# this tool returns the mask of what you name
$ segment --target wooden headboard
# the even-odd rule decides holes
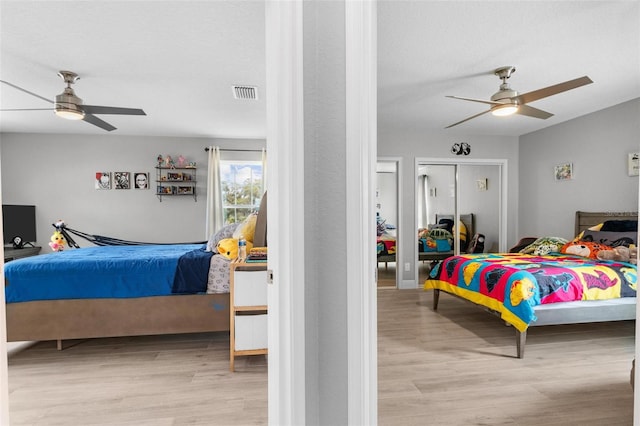
[[[575,229],[574,236],[586,229],[604,222],[608,220],[638,220],[638,212],[592,212],[576,211],[575,222]]]

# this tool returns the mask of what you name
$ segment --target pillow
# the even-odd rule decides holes
[[[638,228],[638,220],[608,220],[610,221],[605,221],[599,231],[625,232],[637,232]]]
[[[242,222],[238,226],[233,234],[233,238],[237,239],[241,236],[243,236],[247,242],[253,243],[256,226],[257,217],[257,213],[252,213]]]
[[[564,254],[571,254],[589,258],[593,259],[597,259],[597,255],[599,251],[604,250],[611,250],[614,248],[602,244],[590,241],[578,240],[580,241],[572,241],[567,243],[561,248],[560,252]]]
[[[560,252],[561,248],[567,243],[566,239],[558,237],[542,237],[537,239],[532,243],[527,246],[519,252],[525,254],[541,255],[545,255],[552,252]]]
[[[209,252],[217,253],[217,246],[219,241],[225,238],[231,238],[238,225],[237,223],[233,223],[224,226],[212,235],[208,241],[206,247],[206,251]]]
[[[581,239],[584,241],[592,241],[612,247],[617,247],[622,246],[629,247],[632,245],[637,245],[637,232],[617,232],[597,231],[585,230]]]

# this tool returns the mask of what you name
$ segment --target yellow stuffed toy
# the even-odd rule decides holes
[[[51,237],[51,241],[49,244],[50,248],[55,252],[62,251],[64,250],[65,242],[65,241],[64,237],[60,231],[56,230]]]
[[[238,239],[234,238],[226,238],[219,241],[216,247],[219,254],[230,260],[236,259],[238,255]],[[253,246],[253,243],[247,241],[247,254]]]

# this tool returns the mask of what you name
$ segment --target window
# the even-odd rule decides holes
[[[220,176],[221,182],[223,215],[225,224],[242,222],[251,212],[258,210],[263,192],[263,167],[261,161],[241,160],[221,160],[220,165]]]

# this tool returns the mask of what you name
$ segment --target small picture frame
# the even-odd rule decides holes
[[[555,166],[554,171],[554,176],[556,181],[564,181],[573,179],[573,167],[572,163],[564,163]]]
[[[111,189],[111,173],[109,172],[96,172],[95,175],[95,189],[98,190],[107,190]]]
[[[193,194],[193,186],[178,186],[177,188],[177,192],[175,193],[182,195],[188,195]]]
[[[149,174],[146,172],[134,172],[134,177],[133,181],[135,190],[136,189],[149,189]]]
[[[488,183],[487,178],[480,178],[482,179],[477,179],[476,182],[477,190],[480,191],[487,191],[488,187],[487,185]]]
[[[114,172],[114,188],[117,189],[130,189],[130,172]]]
[[[628,175],[631,176],[639,176],[640,174],[640,153],[636,152],[634,153],[629,153],[628,156]]]

